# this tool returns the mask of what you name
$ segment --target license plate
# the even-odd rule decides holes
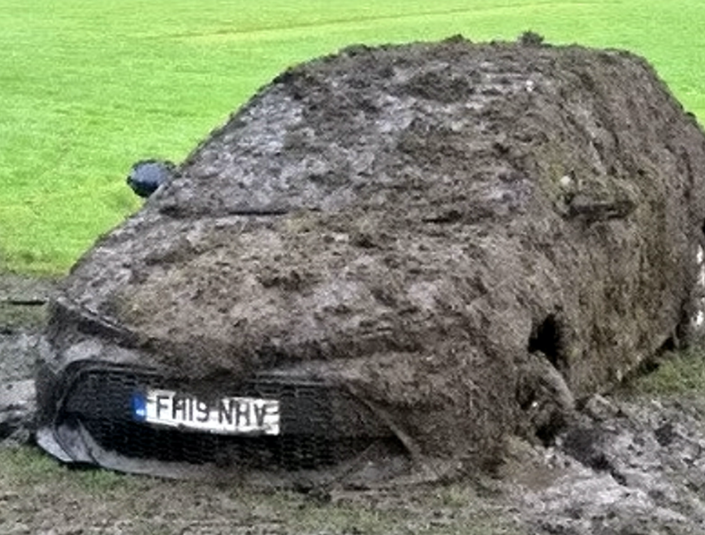
[[[166,390],[155,390],[133,394],[132,403],[132,412],[135,420],[162,426],[204,431],[219,434],[246,435],[278,435],[280,431],[280,420],[279,401],[246,397],[229,397],[206,401],[193,396]]]

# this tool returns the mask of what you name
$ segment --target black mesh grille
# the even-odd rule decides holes
[[[373,418],[367,408],[339,390],[323,384],[309,381],[293,381],[280,378],[260,377],[240,385],[235,391],[218,393],[223,396],[253,397],[278,400],[280,404],[280,434],[275,436],[238,436],[213,434],[208,432],[157,427],[134,418],[132,396],[151,388],[183,391],[183,387],[174,386],[155,374],[122,369],[98,370],[81,370],[75,375],[61,409],[59,420],[64,425],[75,426],[79,421],[102,449],[130,458],[197,464],[214,463],[218,465],[259,468],[312,469],[334,464],[359,453],[376,440],[390,433]]]

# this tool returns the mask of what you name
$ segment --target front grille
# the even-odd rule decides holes
[[[223,396],[253,397],[278,400],[280,404],[280,434],[275,436],[238,436],[213,434],[208,432],[159,427],[138,420],[133,416],[132,399],[134,394],[149,389],[169,389],[182,392],[184,387],[168,381],[156,373],[116,367],[112,369],[83,369],[73,375],[70,386],[61,406],[57,423],[75,428],[80,423],[102,449],[130,458],[194,464],[213,463],[220,466],[235,466],[259,469],[282,468],[288,470],[315,469],[335,464],[362,452],[375,441],[390,434],[374,417],[369,409],[338,389],[318,382],[261,376],[243,383],[234,392],[222,392]]]

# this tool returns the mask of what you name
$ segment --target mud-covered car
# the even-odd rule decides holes
[[[126,470],[175,475],[229,467],[272,472],[320,469],[370,478],[416,468],[437,476],[494,466],[502,460],[504,437],[514,433],[549,444],[582,397],[610,388],[662,350],[688,343],[699,298],[697,253],[703,241],[705,139],[696,121],[685,113],[645,61],[626,52],[501,43],[477,46],[457,37],[442,43],[351,49],[285,71],[195,149],[135,215],[104,237],[75,265],[52,303],[47,350],[40,363],[38,444],[60,459]]]

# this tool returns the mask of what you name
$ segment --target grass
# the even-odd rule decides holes
[[[62,486],[68,485],[85,492],[96,495],[109,493],[119,488],[129,491],[136,490],[124,487],[131,480],[136,483],[138,479],[105,470],[70,470],[43,453],[33,448],[17,447],[2,447],[0,451],[0,462],[3,467],[1,478],[3,482],[2,489],[14,485],[33,487],[50,482],[54,482]]]
[[[705,112],[705,32],[705,4],[699,0],[645,1],[452,0],[424,1],[319,0],[246,2],[230,0],[150,0],[55,1],[25,0],[0,0],[0,147],[0,262],[13,271],[61,274],[92,244],[94,240],[140,207],[140,202],[126,187],[123,180],[132,162],[145,157],[166,157],[177,161],[259,88],[287,66],[353,43],[376,43],[439,39],[459,32],[474,40],[513,39],[527,28],[540,32],[552,43],[580,42],[588,45],[627,48],[649,57],[687,108],[704,118]]]
[[[0,517],[0,533],[19,525],[26,527],[24,533],[45,533],[51,528],[63,533],[127,533],[148,535],[179,533],[272,533],[384,535],[388,534],[481,535],[521,535],[525,532],[511,516],[490,505],[481,505],[473,491],[457,485],[435,490],[429,489],[392,496],[378,494],[374,500],[356,499],[336,499],[328,503],[314,501],[301,494],[281,491],[267,493],[241,489],[237,484],[227,486],[191,481],[172,481],[118,474],[104,470],[71,470],[29,447],[13,448],[0,447],[0,503],[3,513]]]
[[[705,346],[701,340],[700,344],[679,352],[669,352],[663,355],[659,360],[657,369],[650,373],[636,377],[624,386],[623,391],[626,395],[649,396],[671,396],[692,394],[702,396],[705,391]]]

